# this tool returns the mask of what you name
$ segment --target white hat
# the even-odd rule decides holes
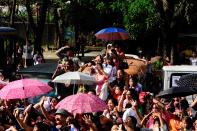
[[[112,44],[108,44],[107,47],[112,46]]]

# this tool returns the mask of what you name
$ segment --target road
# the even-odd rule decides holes
[[[56,56],[55,51],[45,51],[43,54],[46,61],[46,62],[50,62],[48,63],[53,62],[57,62],[58,61],[58,57]],[[98,51],[92,51],[87,53],[86,54],[85,52],[84,57],[81,58],[82,61],[86,62],[90,60],[97,55],[101,53]],[[81,54],[78,55],[81,56]]]

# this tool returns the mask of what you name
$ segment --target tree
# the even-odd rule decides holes
[[[158,25],[158,20],[159,22],[158,16],[154,7],[154,4],[152,0],[139,0],[123,1],[117,0],[111,6],[113,10],[117,10],[122,13],[122,20],[124,25],[128,31],[133,35],[130,36],[134,39],[135,39],[141,34],[150,30],[155,29]]]
[[[59,30],[57,27],[57,31],[60,34],[64,33],[60,31],[69,26],[73,28],[75,33],[76,38],[79,36],[77,35],[83,32],[83,33],[88,34],[88,32],[92,32],[94,29],[94,31],[104,27],[111,26],[114,24],[118,17],[116,17],[118,13],[113,11],[110,7],[112,2],[110,1],[105,1],[99,0],[101,1],[93,0],[84,1],[80,0],[69,0],[71,1],[56,0],[53,4],[54,10],[54,14],[56,17],[58,21],[55,21],[57,26],[59,22]],[[59,11],[59,13],[57,13],[57,8]],[[59,35],[62,36],[64,35]]]
[[[30,3],[30,0],[26,0],[26,6],[28,14],[28,20],[30,24],[31,30],[33,31],[34,37],[34,51],[40,51],[41,53],[41,46],[43,33],[45,25],[46,17],[48,6],[50,1],[48,0],[44,0],[36,1],[37,3],[34,3],[35,4],[36,4],[36,8],[37,22],[35,22],[35,19],[33,17],[32,4],[33,6],[32,0]],[[27,36],[28,38],[28,35]]]
[[[158,13],[160,18],[160,24],[161,36],[163,47],[164,53],[163,51],[164,56],[169,55],[170,55],[171,51],[175,45],[174,42],[177,36],[177,33],[186,30],[182,27],[186,26],[184,27],[188,28],[188,25],[193,25],[196,21],[197,15],[196,10],[197,6],[197,2],[194,0],[178,0],[174,1],[168,0],[153,0]]]

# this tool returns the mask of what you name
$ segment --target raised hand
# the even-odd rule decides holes
[[[31,104],[29,105],[28,105],[24,111],[24,115],[25,114],[30,112],[33,105]]]
[[[91,126],[93,123],[91,118],[90,115],[84,115],[82,118],[87,125]]]
[[[41,99],[39,103],[40,106],[43,106],[44,104],[45,98],[44,97],[42,98]]]
[[[159,101],[154,98],[153,99],[153,103],[157,104]]]
[[[132,106],[132,107],[136,108],[138,105],[136,100],[132,100],[130,101]]]
[[[13,115],[16,117],[14,118],[18,118],[19,114],[19,112],[20,112],[18,108],[16,108],[15,110],[14,108]]]

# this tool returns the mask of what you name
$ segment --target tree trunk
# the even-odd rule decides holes
[[[54,10],[54,16],[56,31],[56,42],[55,43],[58,48],[60,47],[62,39],[60,30],[59,17],[58,12],[56,7]]]
[[[1,57],[0,64],[0,69],[4,69],[2,68],[4,67],[6,62],[6,58],[5,49],[4,50],[5,46],[4,48],[4,42],[3,38],[0,37],[0,59]]]
[[[26,6],[28,14],[28,19],[32,30],[34,35],[34,52],[36,51],[40,51],[41,53],[41,46],[42,40],[44,29],[46,18],[47,11],[48,7],[48,0],[44,0],[40,3],[42,3],[40,6],[40,10],[38,14],[36,15],[40,15],[38,17],[37,27],[33,19],[32,9],[31,9],[30,5],[30,1],[28,0],[26,0]]]
[[[26,0],[26,5],[28,16],[28,23],[29,21],[28,25],[29,23],[34,34],[35,36],[37,28],[37,27],[33,19],[32,8],[31,10],[30,4],[30,0]]]
[[[10,22],[10,26],[13,27],[14,25],[15,14],[16,6],[16,0],[13,0],[12,8],[11,9]]]
[[[10,27],[14,27],[15,16],[16,4],[16,0],[13,0],[12,3],[10,14]],[[14,61],[15,59],[15,52],[17,52],[13,49],[15,49],[15,44],[13,38],[9,41],[8,54],[8,56],[11,57],[12,57],[12,56],[14,52]]]
[[[40,51],[41,53],[41,46],[43,34],[45,25],[46,18],[48,6],[48,0],[43,0],[42,3],[42,4],[40,8],[42,10],[38,11],[40,12],[39,15],[38,23],[37,27],[37,31],[35,35],[35,42],[34,51]]]

